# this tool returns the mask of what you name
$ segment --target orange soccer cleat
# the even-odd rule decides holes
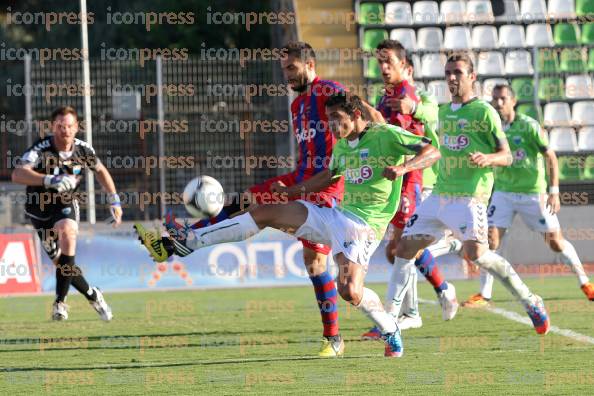
[[[590,282],[588,282],[581,286],[581,289],[590,301],[594,301],[594,284],[593,284]]]
[[[470,296],[468,300],[462,303],[462,307],[469,308],[487,308],[491,306],[491,302],[490,299],[486,299],[479,293]]]

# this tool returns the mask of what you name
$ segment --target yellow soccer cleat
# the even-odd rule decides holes
[[[325,358],[328,357],[339,357],[343,356],[344,352],[345,345],[341,335],[331,337],[325,337],[322,341],[322,345],[318,355]]]
[[[489,300],[484,298],[479,292],[478,294],[471,295],[468,300],[462,303],[462,307],[469,308],[487,308],[491,306],[490,298]]]
[[[138,236],[140,241],[148,251],[153,260],[157,262],[162,262],[166,261],[169,255],[163,243],[162,238],[157,230],[149,231],[143,227],[140,223],[134,224],[134,228]]]

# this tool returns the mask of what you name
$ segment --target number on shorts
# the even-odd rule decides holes
[[[408,227],[412,227],[415,222],[418,218],[418,214],[414,214],[409,220],[406,225]]]
[[[488,210],[488,214],[487,212],[488,217],[492,217],[496,209],[496,207],[492,205],[491,205]]]

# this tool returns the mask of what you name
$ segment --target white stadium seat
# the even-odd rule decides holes
[[[562,19],[575,18],[576,16],[574,0],[549,0],[548,5],[548,14],[549,18],[557,19],[564,18]]]
[[[594,101],[578,101],[573,104],[572,109],[572,120],[575,125],[585,125],[594,126]]]
[[[520,18],[520,11],[519,4],[517,0],[504,0],[504,11],[503,15],[498,16],[494,19],[498,22],[502,22],[509,23],[517,22]]]
[[[554,46],[553,34],[550,24],[531,24],[526,27],[526,42],[527,46],[542,47],[550,47]]]
[[[466,3],[461,0],[445,0],[441,2],[440,11],[440,22],[448,24],[453,23],[461,23],[465,21],[466,15]]]
[[[407,51],[412,51],[416,50],[417,46],[416,36],[414,30],[409,28],[402,28],[396,29],[391,30],[390,35],[390,39],[399,41],[403,45]]]
[[[437,27],[424,27],[417,30],[417,41],[418,49],[426,51],[439,51],[443,46],[443,33],[441,29]]]
[[[566,78],[565,87],[565,96],[569,99],[577,99],[594,98],[594,85],[591,77],[587,75],[571,75]]]
[[[490,0],[469,0],[466,5],[466,21],[470,22],[481,23],[494,23],[494,16]]]
[[[415,54],[412,55],[414,73],[413,74],[414,79],[418,79],[422,78],[422,74],[421,63],[419,55]]]
[[[554,103],[549,103],[544,106],[544,123],[546,127],[561,126],[569,126],[571,123],[571,112],[569,104],[564,102],[552,102]]]
[[[425,91],[426,91],[426,88],[424,83],[419,81],[415,81],[414,84],[416,90]]]
[[[491,101],[492,97],[491,95],[493,90],[494,86],[502,84],[509,84],[508,80],[503,78],[488,78],[483,81],[482,90],[482,98],[487,101]]]
[[[493,51],[487,52],[481,52],[479,55],[477,70],[478,76],[489,75],[495,75],[499,76],[505,74],[505,67],[503,54],[499,52]]]
[[[574,129],[567,127],[562,128],[554,128],[550,131],[549,138],[549,147],[555,151],[578,151],[578,147],[577,138]]]
[[[498,44],[497,29],[493,26],[475,26],[472,31],[472,47],[476,49],[493,49],[497,48]]]
[[[463,50],[471,48],[471,38],[470,31],[467,27],[459,26],[455,26],[451,27],[446,27],[444,35],[444,42],[443,47],[447,50]]]
[[[584,127],[579,130],[578,135],[578,146],[579,150],[584,151],[594,151],[594,127]]]
[[[386,4],[384,13],[385,17],[385,24],[404,25],[412,25],[412,13],[410,3],[398,1],[399,2],[390,2]]]
[[[544,20],[547,15],[547,9],[546,5],[545,0],[522,0],[520,8],[521,16],[522,20]]]
[[[427,87],[427,91],[436,98],[438,104],[442,104],[446,103],[451,102],[451,95],[447,83],[443,80],[439,80],[437,81],[433,81],[429,82]]]
[[[437,1],[417,1],[413,3],[413,22],[418,25],[421,24],[434,25],[439,23],[439,7]]]
[[[517,47],[521,48],[526,47],[526,42],[524,28],[519,25],[505,25],[500,27],[499,34],[499,47],[504,48],[513,48]]]
[[[422,56],[421,66],[422,74],[422,78],[439,78],[445,76],[444,65],[445,67],[445,55],[437,53],[430,53]]]
[[[506,74],[511,75],[530,75],[534,73],[534,70],[532,64],[531,55],[528,51],[524,50],[517,50],[513,51],[510,51],[506,54],[505,59],[505,68]]]

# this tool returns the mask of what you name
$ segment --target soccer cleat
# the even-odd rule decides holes
[[[381,333],[377,326],[375,326],[365,333],[362,334],[361,337],[362,340],[379,340],[381,337]]]
[[[385,351],[384,355],[387,357],[401,357],[403,354],[403,345],[400,330],[397,328],[395,332],[393,333],[382,335],[382,339],[384,340],[385,344]]]
[[[581,286],[581,289],[590,301],[594,301],[594,284],[593,284],[589,282]]]
[[[422,320],[420,316],[419,315],[413,316],[405,315],[403,315],[398,318],[398,326],[400,330],[404,330],[423,327],[422,326]]]
[[[111,309],[105,300],[101,292],[98,288],[94,287],[92,288],[96,294],[96,301],[91,301],[90,304],[96,311],[100,316],[103,321],[110,321],[113,317]]]
[[[134,224],[134,228],[139,237],[140,242],[145,246],[154,261],[159,262],[164,262],[170,256],[166,249],[161,237],[157,230],[153,231],[148,231],[139,223]]]
[[[491,302],[490,299],[486,299],[479,293],[470,296],[468,300],[462,303],[462,307],[469,308],[487,308],[491,306]]]
[[[442,316],[444,321],[450,320],[454,318],[457,312],[459,305],[456,297],[456,293],[455,288],[452,284],[448,282],[448,288],[439,293],[438,297],[440,304],[442,308]]]
[[[345,344],[341,336],[337,335],[338,336],[324,337],[323,339],[321,348],[318,354],[321,357],[341,357],[344,353]]]
[[[177,222],[172,210],[170,208],[167,212],[163,223],[170,237],[165,239],[171,246],[172,251],[171,254],[175,254],[181,257],[185,257],[194,251],[186,246],[186,242],[188,233],[191,232],[191,227],[187,221],[183,224]],[[167,243],[165,247],[168,248]]]
[[[547,334],[549,330],[550,324],[549,318],[545,308],[544,303],[541,297],[534,295],[534,302],[526,307],[526,311],[532,322],[537,333],[540,334]]]
[[[63,302],[56,302],[58,301],[54,302],[53,307],[52,320],[59,321],[67,320],[68,318],[68,305],[67,305]]]

